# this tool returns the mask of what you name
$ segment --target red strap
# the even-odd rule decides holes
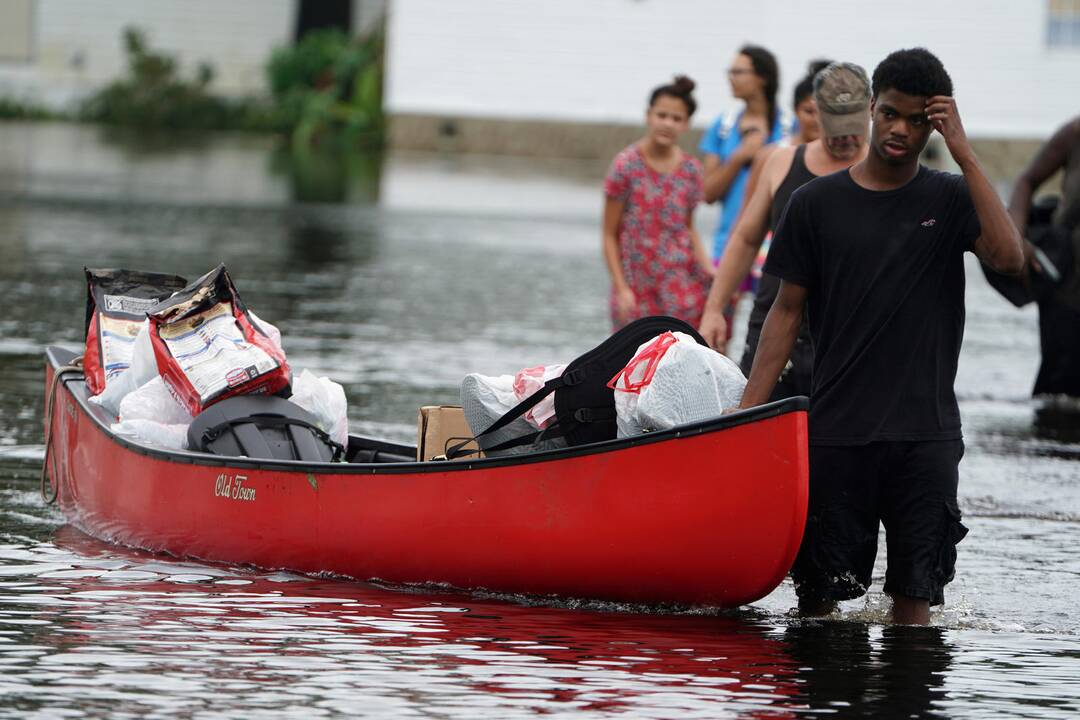
[[[638,393],[651,382],[660,360],[669,348],[679,340],[669,331],[658,336],[646,346],[634,357],[607,384],[608,388],[625,392]],[[619,379],[623,378],[623,385],[619,386]]]

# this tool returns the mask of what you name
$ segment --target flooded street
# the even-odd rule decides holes
[[[1040,355],[1035,307],[1017,310],[992,292],[969,257],[967,327],[957,383],[967,448],[961,467],[960,498],[969,537],[958,547],[957,575],[929,629],[887,627],[882,538],[874,589],[867,598],[844,603],[839,617],[813,623],[787,617],[795,596],[788,581],[762,601],[737,611],[676,610],[379,586],[243,567],[208,565],[112,546],[80,534],[37,496],[41,455],[43,346],[81,346],[85,295],[82,268],[118,266],[197,276],[224,261],[249,307],[281,329],[293,368],[328,375],[346,387],[352,432],[414,443],[417,407],[455,401],[465,373],[499,374],[574,358],[607,336],[607,280],[600,254],[600,165],[515,159],[396,155],[347,163],[284,157],[267,138],[226,137],[192,146],[130,145],[90,127],[0,124],[0,289],[6,301],[0,320],[0,672],[1,717],[316,717],[320,716],[510,718],[542,716],[695,718],[783,716],[835,712],[844,717],[1067,717],[1080,711],[1080,405],[1029,398]],[[696,220],[711,229],[716,211],[707,207]],[[739,357],[743,322],[731,352]]]

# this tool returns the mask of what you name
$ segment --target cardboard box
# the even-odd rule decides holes
[[[419,409],[417,445],[419,461],[428,461],[444,455],[447,442],[450,438],[470,439],[473,435],[465,419],[462,408],[458,406],[424,406]],[[483,457],[483,453],[472,453],[460,459],[473,459]],[[478,451],[478,446],[474,441],[465,447]]]

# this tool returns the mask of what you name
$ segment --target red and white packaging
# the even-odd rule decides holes
[[[186,286],[186,280],[179,276],[121,269],[98,269],[84,268],[87,281],[86,333],[83,366],[87,387],[92,396],[100,395],[109,383],[127,370],[131,365],[135,340],[146,318],[146,313],[160,301]]]
[[[290,386],[291,372],[283,351],[255,321],[243,303],[224,265],[219,266],[149,311],[151,341],[160,374],[173,393],[194,417],[214,403],[229,397],[246,394],[275,394]]]
[[[542,388],[548,380],[561,376],[566,367],[566,363],[548,366],[539,366],[523,369],[514,376],[513,389],[516,400],[520,402],[529,397]],[[524,418],[531,424],[539,429],[545,429],[556,416],[553,392],[543,399],[524,414]]]

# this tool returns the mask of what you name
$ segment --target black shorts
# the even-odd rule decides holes
[[[864,595],[870,584],[877,548],[879,521],[886,527],[887,565],[884,592],[928,600],[934,605],[943,603],[943,587],[954,578],[957,543],[966,535],[957,502],[958,466],[964,450],[963,440],[879,442],[858,446],[810,446],[810,475],[808,520],[803,542],[791,572],[799,599],[817,602],[850,599]]]

